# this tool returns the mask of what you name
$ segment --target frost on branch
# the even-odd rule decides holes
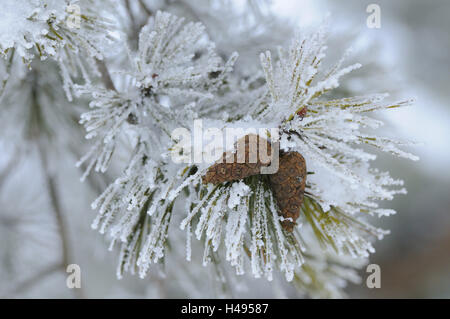
[[[90,104],[93,110],[82,115],[81,120],[88,133],[86,138],[98,137],[96,143],[90,152],[81,160],[80,164],[90,158],[87,173],[94,167],[96,171],[106,171],[116,145],[116,141],[121,132],[128,130],[140,137],[142,129],[152,130],[152,134],[146,134],[154,146],[163,146],[162,150],[154,150],[156,154],[167,153],[169,146],[165,147],[161,144],[170,143],[169,137],[172,130],[178,127],[188,127],[197,112],[213,103],[213,93],[218,90],[220,83],[231,69],[230,62],[224,65],[213,51],[214,45],[208,41],[202,25],[198,23],[189,23],[183,26],[183,20],[167,13],[158,12],[141,31],[138,52],[133,55],[134,71],[129,74],[131,84],[122,92],[94,87],[90,85],[78,87],[78,94],[89,94],[94,98]],[[212,73],[218,73],[217,77],[210,78]]]
[[[99,213],[92,226],[104,233],[108,231],[113,240],[121,242],[121,257],[118,272],[120,278],[124,271],[138,272],[142,278],[146,275],[152,263],[158,263],[163,259],[170,222],[175,200],[186,187],[195,187],[200,175],[191,168],[177,168],[167,157],[172,144],[171,131],[178,127],[188,127],[194,118],[197,111],[214,103],[213,95],[223,87],[223,82],[229,72],[235,57],[224,63],[214,52],[214,46],[207,38],[202,25],[198,23],[188,23],[168,13],[158,12],[141,31],[138,52],[131,52],[133,71],[121,71],[121,76],[127,77],[127,86],[116,90],[100,88],[89,84],[75,87],[77,94],[90,96],[92,110],[81,115],[80,123],[84,125],[87,133],[86,138],[95,140],[91,149],[77,164],[88,163],[83,179],[93,170],[104,173],[108,168],[117,147],[123,143],[134,149],[123,175],[110,185],[92,206],[99,209]]]
[[[287,281],[301,292],[314,297],[341,297],[346,282],[357,282],[356,269],[368,261],[369,254],[374,252],[374,241],[389,233],[370,225],[371,219],[396,213],[380,204],[406,192],[402,181],[372,167],[375,156],[374,150],[413,160],[418,159],[403,149],[410,143],[380,136],[376,132],[384,124],[371,113],[409,105],[411,101],[389,102],[386,94],[367,94],[377,90],[369,87],[360,96],[341,98],[342,92],[334,91],[359,64],[346,63],[349,53],[328,68],[325,29],[295,37],[290,46],[277,48],[291,33],[291,27],[266,10],[267,1],[250,1],[236,10],[229,1],[115,1],[12,0],[4,2],[0,16],[0,103],[7,112],[1,113],[2,131],[25,137],[24,142],[33,143],[36,136],[50,138],[79,155],[78,128],[73,121],[83,111],[80,120],[92,148],[79,161],[91,183],[98,187],[92,172],[106,173],[113,178],[91,206],[98,212],[91,226],[112,240],[111,249],[120,245],[117,275],[120,279],[126,271],[143,277],[162,269],[167,270],[178,286],[186,284],[188,271],[203,279],[205,270],[195,266],[202,264],[215,269],[219,285],[235,288],[254,278]],[[305,158],[301,172],[288,168],[278,183],[272,183],[276,175],[261,175],[257,169],[249,173],[236,170],[224,179],[204,178],[206,173],[219,173],[211,162],[176,164],[170,157],[176,150],[185,159],[198,152],[185,151],[172,136],[174,129],[192,129],[194,120],[200,120],[208,127],[224,132],[228,128],[264,128],[257,133],[271,143],[281,142],[281,155],[298,153]],[[67,24],[69,18],[80,18],[81,28]],[[186,20],[156,9],[185,14]],[[77,105],[67,103],[73,96],[82,97]],[[69,5],[79,5],[81,12],[69,11]],[[268,134],[270,128],[279,128],[279,136]],[[211,136],[205,130],[201,140],[203,144]],[[292,225],[292,232],[286,231],[285,224]],[[237,62],[237,48],[242,57]]]
[[[98,45],[101,41],[99,34],[105,33],[108,21],[99,17],[94,14],[95,3],[90,0],[67,1],[63,0],[21,0],[19,1],[8,1],[4,3],[0,15],[0,54],[4,54],[8,50],[15,49],[18,55],[29,63],[36,55],[43,59],[54,57],[64,48],[77,52],[82,48],[92,57],[103,58]],[[80,26],[73,25],[67,23],[71,13],[80,17],[80,21]],[[80,13],[69,10],[73,4],[80,8]],[[85,24],[81,29],[81,23]]]
[[[273,224],[259,210],[252,197],[258,197],[265,182],[263,175],[236,182],[227,182],[210,190],[184,221],[183,227],[189,224],[195,215],[199,215],[196,234],[199,239],[204,232],[206,239],[205,253],[217,250],[221,227],[217,226],[217,220],[222,219],[225,226],[224,244],[227,258],[242,274],[244,255],[249,254],[253,274],[257,277],[264,275],[271,279],[271,269],[275,267],[284,272],[288,280],[293,280],[296,269],[301,273],[304,260],[302,250],[309,251],[301,242],[317,241],[324,251],[334,251],[337,255],[355,258],[367,258],[374,250],[372,243],[374,239],[382,239],[388,232],[372,226],[367,222],[366,217],[390,215],[395,211],[379,207],[379,200],[392,200],[395,194],[405,193],[402,181],[391,178],[389,174],[370,167],[370,162],[376,157],[360,146],[368,145],[397,156],[417,161],[415,156],[404,151],[400,147],[411,143],[378,136],[370,132],[380,127],[384,123],[369,116],[370,112],[409,105],[412,101],[385,102],[386,94],[378,94],[333,100],[325,100],[323,95],[338,87],[342,76],[361,66],[357,64],[343,66],[345,56],[328,70],[322,71],[321,67],[326,53],[325,34],[323,28],[316,33],[294,39],[288,50],[279,49],[278,59],[273,59],[270,51],[260,55],[265,76],[267,92],[256,87],[255,91],[261,94],[256,103],[252,100],[233,117],[242,124],[254,122],[265,123],[268,127],[279,126],[281,133],[280,142],[283,151],[296,151],[305,157],[309,173],[304,201],[300,213],[300,225],[292,237],[278,230],[279,222],[274,216]],[[251,190],[248,198],[239,205],[235,212],[227,210],[227,200],[233,198],[233,184],[242,183]],[[270,212],[275,212],[277,208],[270,190],[264,197]],[[207,231],[210,217],[214,222],[214,231]],[[246,211],[247,219],[243,218],[242,209]],[[251,249],[245,250],[249,241]],[[265,254],[258,253],[259,246]],[[228,226],[231,219],[233,227]],[[277,245],[272,241],[277,238]],[[248,119],[249,112],[253,118]]]
[[[174,222],[187,232],[186,259],[192,260],[192,236],[203,245],[203,265],[215,264],[219,258],[225,259],[239,276],[245,273],[271,280],[280,272],[300,289],[316,296],[339,296],[346,281],[357,281],[353,268],[363,263],[374,250],[373,241],[389,233],[368,224],[368,217],[391,215],[394,211],[379,207],[379,200],[391,200],[396,194],[405,193],[403,182],[369,166],[376,156],[368,151],[370,146],[400,157],[416,160],[415,156],[400,148],[410,143],[379,136],[373,132],[384,123],[369,116],[371,112],[409,105],[411,101],[387,102],[385,93],[338,99],[326,99],[346,74],[358,68],[359,64],[344,65],[346,55],[329,69],[323,69],[326,33],[322,28],[316,33],[295,38],[288,49],[279,48],[276,58],[268,51],[260,55],[262,71],[244,79],[231,70],[237,55],[233,53],[225,64],[215,52],[215,47],[201,24],[185,21],[168,13],[157,12],[141,30],[137,52],[130,52],[130,69],[122,69],[115,73],[121,77],[116,90],[99,88],[92,85],[76,86],[77,92],[91,96],[91,110],[80,117],[89,137],[94,140],[94,147],[79,163],[87,162],[88,170],[106,171],[118,146],[123,145],[132,150],[124,174],[110,185],[93,205],[100,211],[92,226],[110,235],[114,242],[121,242],[121,251],[118,276],[122,276],[124,271],[138,272],[142,278],[149,272],[152,264],[164,262],[167,252],[167,244]],[[201,164],[182,167],[169,159],[168,155],[175,143],[170,134],[175,128],[191,128],[193,120],[200,118],[216,124],[222,129],[229,127],[278,127],[281,137],[270,142],[280,142],[283,152],[297,152],[305,158],[307,170],[306,189],[297,225],[291,233],[282,228],[283,217],[278,216],[279,208],[270,185],[270,176],[255,175],[239,180],[227,180],[222,183],[203,185],[201,180],[208,168]]]
[[[134,273],[137,265],[141,276],[145,276],[149,263],[158,261],[164,255],[164,243],[166,236],[165,230],[171,217],[173,203],[164,200],[168,190],[164,178],[164,173],[161,169],[161,164],[155,162],[147,156],[149,149],[145,142],[139,142],[128,166],[125,170],[123,175],[114,181],[92,205],[94,209],[98,208],[99,213],[91,226],[95,229],[99,229],[100,233],[104,233],[109,228],[113,246],[116,241],[122,243],[121,255],[117,276],[121,279],[123,271],[130,271]],[[154,209],[158,205],[158,210]]]
[[[339,252],[364,257],[374,250],[365,237],[365,233],[381,238],[384,232],[375,229],[359,220],[360,215],[388,215],[394,212],[378,207],[378,200],[391,200],[395,194],[404,193],[401,181],[392,179],[387,173],[382,173],[370,167],[368,163],[376,157],[358,146],[366,144],[400,157],[416,160],[415,156],[403,151],[398,147],[407,143],[366,133],[381,126],[382,122],[367,116],[370,112],[409,105],[411,101],[402,101],[394,103],[385,102],[386,94],[379,94],[334,100],[321,99],[323,94],[337,87],[342,76],[359,67],[359,63],[343,67],[344,57],[330,69],[322,72],[320,68],[326,53],[325,31],[320,30],[313,35],[295,39],[288,50],[280,49],[277,60],[273,60],[269,51],[261,55],[261,62],[264,70],[269,92],[268,101],[254,114],[262,121],[273,121],[274,116],[281,124],[281,148],[286,151],[291,150],[299,152],[305,157],[309,172],[307,190],[308,194],[302,209],[301,215],[309,226],[315,228],[318,224],[320,229],[315,232],[317,239],[326,241]]]
[[[212,86],[217,80],[212,81],[214,73],[220,74],[221,68],[221,59],[214,51],[215,45],[207,40],[204,26],[200,23],[189,22],[185,24],[183,18],[179,18],[168,13],[158,12],[155,18],[152,18],[148,24],[142,28],[139,38],[139,51],[135,63],[135,71],[134,75],[137,86],[151,94],[155,91],[159,94],[183,97],[195,97],[206,98],[210,97],[204,90],[204,86]]]
[[[192,209],[190,213],[181,223],[181,228],[191,228],[191,224],[194,217],[198,218],[195,234],[199,241],[204,236],[205,247],[203,260],[205,265],[210,262],[210,253],[218,250],[222,240],[224,244],[226,260],[235,267],[237,274],[243,274],[245,270],[244,261],[246,257],[251,259],[252,274],[257,278],[264,276],[271,281],[273,277],[273,271],[277,266],[285,275],[287,280],[292,280],[294,268],[302,266],[303,260],[301,247],[295,236],[283,230],[280,221],[273,196],[268,186],[268,181],[262,181],[258,175],[246,178],[245,182],[230,182],[201,190],[200,200]]]
[[[20,0],[18,1],[5,1],[0,12],[0,56],[8,58],[17,54],[24,62],[30,66],[33,59],[37,57],[41,60],[51,58],[57,60],[64,83],[63,87],[69,100],[72,100],[72,87],[76,78],[81,78],[86,82],[90,82],[93,75],[97,74],[95,59],[103,60],[103,49],[106,43],[112,39],[109,33],[112,26],[112,22],[98,14],[102,9],[100,3],[90,0],[79,0],[75,1],[61,0]],[[110,5],[109,0],[104,0],[103,5]]]

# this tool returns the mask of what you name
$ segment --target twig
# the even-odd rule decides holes
[[[147,7],[147,6],[144,2],[143,0],[139,0],[139,2],[140,6],[141,6],[148,16],[152,16],[153,15],[153,11]]]
[[[40,121],[41,115],[41,107],[39,103],[39,89],[38,85],[39,81],[37,73],[35,71],[32,75],[31,107],[34,113],[34,119],[32,119],[30,125],[35,125],[31,130],[31,138],[35,141],[42,168],[42,172],[48,193],[49,198],[58,228],[60,239],[61,241],[62,255],[61,269],[65,274],[67,265],[70,265],[70,247],[67,228],[60,203],[55,181],[49,168],[49,163],[44,142],[46,135],[45,129]],[[77,298],[83,298],[81,288],[76,288],[75,293]]]
[[[139,24],[137,22],[132,10],[130,3],[130,0],[124,0],[125,4],[125,8],[130,21],[131,27],[131,29],[129,37],[129,42],[137,46],[137,42],[139,37],[139,30],[145,25],[148,18],[149,17],[153,15],[153,11],[147,7],[147,5],[141,0],[138,1],[139,5],[143,10],[143,11],[147,16],[143,22]]]
[[[96,59],[96,63],[100,73],[101,73],[101,77],[104,84],[107,89],[116,91],[116,88],[112,80],[109,72],[104,61],[102,60]]]
[[[60,266],[65,274],[67,265],[69,265],[71,257],[70,254],[70,247],[67,228],[65,219],[62,212],[61,205],[57,191],[56,186],[55,180],[51,173],[49,169],[48,160],[45,148],[41,139],[38,139],[37,142],[38,151],[41,162],[42,168],[49,197],[52,208],[58,227],[60,237],[61,241],[62,251],[62,263]],[[80,287],[74,290],[77,298],[84,298]]]

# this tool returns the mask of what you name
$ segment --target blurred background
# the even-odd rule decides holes
[[[371,256],[371,262],[381,266],[381,289],[369,289],[364,285],[350,285],[346,290],[350,298],[450,298],[450,148],[447,139],[450,135],[450,53],[450,2],[446,0],[423,1],[417,0],[377,1],[348,0],[342,1],[314,0],[304,1],[274,0],[271,7],[272,13],[290,20],[295,26],[306,27],[320,23],[328,14],[331,31],[329,53],[338,56],[349,46],[354,46],[354,59],[363,63],[363,68],[342,82],[341,93],[361,92],[363,87],[365,93],[388,92],[395,98],[415,98],[417,103],[413,107],[387,112],[382,115],[387,124],[384,134],[417,141],[422,144],[409,150],[421,156],[420,162],[408,162],[380,154],[377,164],[379,168],[390,171],[393,177],[404,179],[408,193],[382,205],[396,209],[397,215],[379,220],[379,226],[391,230],[391,234],[375,245],[377,252]],[[79,132],[58,138],[71,152],[65,152],[55,145],[42,161],[43,151],[19,147],[10,143],[10,136],[2,133],[0,146],[0,297],[53,298],[93,297],[97,298],[132,297],[186,297],[174,282],[181,271],[172,270],[170,281],[158,276],[143,281],[129,275],[120,281],[115,279],[116,253],[107,251],[107,243],[103,236],[89,228],[94,215],[89,205],[110,180],[111,176],[95,177],[83,184],[79,183],[80,171],[73,165],[82,154],[74,137]],[[79,264],[82,270],[83,289],[68,290],[65,285],[66,273],[61,260]],[[381,8],[381,28],[368,29],[366,7],[374,3]],[[190,288],[189,280],[183,280],[185,290],[192,292],[191,297],[203,297]],[[269,297],[262,292],[254,293],[251,288],[243,297]],[[58,220],[55,210],[62,211],[65,221]],[[67,245],[62,253],[60,243],[62,237]],[[2,120],[8,121],[10,114],[2,114]],[[362,269],[360,273],[364,281],[367,275]],[[70,138],[75,140],[71,146],[66,140]],[[194,283],[199,274],[191,274]],[[266,283],[256,283],[262,287],[267,287]],[[146,1],[151,8],[153,1]]]

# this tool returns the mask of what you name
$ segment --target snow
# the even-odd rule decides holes
[[[58,22],[63,20],[66,14],[65,9],[66,5],[64,1],[48,0],[22,0],[20,1],[6,1],[6,3],[2,3],[2,9],[0,13],[0,30],[3,30],[0,34],[0,51],[16,47],[18,54],[25,59],[29,59],[33,56],[28,51],[35,46],[35,43],[41,44],[50,55],[54,55],[54,51],[52,47],[55,43],[44,38],[49,32],[49,27],[47,24],[48,19],[53,18]]]

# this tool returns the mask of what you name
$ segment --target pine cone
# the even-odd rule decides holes
[[[266,162],[265,159],[261,159],[258,151],[260,145],[266,144],[266,150],[261,150],[269,157],[271,153],[271,145],[267,140],[254,134],[249,134],[238,140],[235,146],[235,152],[224,152],[221,159],[209,168],[206,173],[202,178],[202,182],[205,184],[209,183],[216,184],[222,183],[228,181],[240,180],[249,176],[260,174],[261,167],[270,165],[270,158],[268,158]],[[243,146],[245,150],[245,158],[243,157],[244,153],[241,156],[238,151]]]
[[[280,210],[278,214],[293,221],[285,220],[281,222],[284,229],[291,232],[300,214],[300,208],[302,204],[306,182],[306,162],[302,155],[297,152],[290,152],[280,155],[279,161],[279,171],[275,174],[269,175],[270,185]],[[265,139],[251,134],[245,136],[239,140],[235,146],[235,152],[224,152],[221,159],[209,168],[206,173],[201,179],[204,184],[210,183],[217,184],[229,181],[239,180],[254,175],[259,175],[261,167],[270,165],[270,162],[262,163],[258,155],[258,149],[259,143],[266,143],[267,147],[267,154],[271,154],[271,144]],[[240,146],[245,148],[245,158],[239,158],[238,150]],[[253,163],[249,162],[251,158]]]
[[[279,169],[277,173],[269,176],[271,187],[276,199],[279,209],[280,209],[279,214],[285,218],[291,218],[293,221],[286,220],[282,221],[283,228],[291,232],[300,214],[300,208],[302,204],[306,182],[307,173],[305,160],[302,155],[297,152],[289,152],[280,156]]]

